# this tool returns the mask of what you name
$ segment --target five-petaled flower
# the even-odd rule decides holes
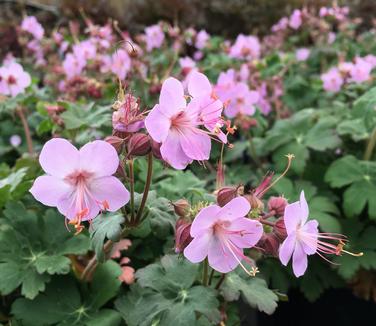
[[[211,133],[200,129],[201,124],[211,128],[211,120],[206,120],[206,114],[201,115],[203,113],[200,101],[191,101],[187,104],[183,86],[181,82],[174,78],[170,77],[164,81],[159,98],[159,104],[155,105],[145,120],[145,126],[153,140],[161,144],[160,151],[163,159],[176,169],[183,169],[194,160],[203,161],[209,159],[211,148],[211,136],[215,136],[220,133],[216,132]]]
[[[97,140],[86,144],[79,150],[65,139],[56,138],[49,141],[44,145],[39,158],[40,164],[47,175],[41,176],[36,179],[30,191],[36,199],[45,205],[55,207],[73,224],[79,233],[83,228],[80,222],[94,219],[102,210],[116,211],[128,202],[130,196],[128,191],[125,187],[116,177],[112,176],[117,170],[119,163],[119,159],[115,149],[105,141]]]
[[[341,255],[342,252],[355,256],[361,256],[363,253],[354,254],[343,249],[346,239],[344,235],[329,233],[319,233],[317,220],[313,219],[307,222],[309,214],[309,209],[304,194],[303,190],[300,195],[300,201],[287,205],[284,214],[284,221],[287,233],[287,237],[282,244],[279,251],[279,257],[283,265],[287,265],[292,255],[293,265],[293,271],[296,277],[302,276],[306,271],[308,262],[307,255],[317,254],[325,260],[331,262],[322,254],[328,254]],[[328,242],[328,240],[334,242],[339,242],[336,244]]]
[[[185,249],[184,254],[187,259],[193,263],[197,263],[203,261],[207,256],[210,267],[222,273],[226,273],[232,271],[240,264],[243,269],[250,275],[254,275],[256,270],[252,260],[244,255],[243,249],[253,247],[260,239],[263,233],[263,228],[260,222],[245,217],[251,208],[249,202],[243,197],[237,197],[232,200],[223,207],[216,205],[211,205],[202,209],[193,221],[190,232],[193,239]],[[243,265],[242,259],[252,266],[251,272]]]

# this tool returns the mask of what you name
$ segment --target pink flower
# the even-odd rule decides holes
[[[255,59],[259,58],[261,49],[260,43],[257,37],[253,36],[248,36],[241,34],[239,34],[234,44],[230,49],[229,56],[233,58],[244,59]]]
[[[311,220],[307,222],[309,211],[307,203],[304,195],[304,191],[302,191],[300,197],[300,201],[287,205],[284,214],[284,221],[287,233],[287,237],[282,244],[279,251],[279,257],[283,265],[287,265],[292,255],[293,263],[293,270],[296,277],[302,276],[306,271],[308,262],[307,259],[307,255],[311,255],[315,254],[318,248],[318,222],[315,220]]]
[[[119,159],[115,149],[105,141],[97,140],[86,144],[79,150],[65,139],[56,138],[50,140],[44,145],[40,154],[39,161],[43,169],[47,174],[36,179],[30,191],[34,197],[44,205],[55,207],[73,224],[79,233],[82,229],[81,222],[94,219],[101,210],[116,211],[126,204],[129,200],[129,192],[119,180],[113,176],[119,166]]]
[[[198,108],[199,112],[198,113],[200,122],[204,124],[205,128],[218,137],[223,143],[227,143],[227,137],[220,129],[224,124],[222,117],[223,103],[217,98],[213,92],[213,89],[207,77],[203,74],[196,71],[193,71],[189,76],[188,87],[188,91],[192,98],[191,104]]]
[[[218,78],[217,83],[215,87],[215,92],[221,100],[224,103],[228,102],[231,98],[232,95],[231,92],[236,82],[235,70],[234,69],[230,69],[225,72],[221,72]]]
[[[295,9],[290,17],[289,21],[289,25],[291,28],[296,30],[297,29],[301,26],[302,22],[302,14],[300,10],[296,9]]]
[[[23,20],[21,24],[21,30],[22,30],[31,34],[32,34],[35,39],[40,40],[42,39],[44,34],[44,30],[41,24],[37,21],[36,17],[32,16],[26,16]]]
[[[82,57],[77,57],[71,53],[68,53],[65,58],[63,62],[63,69],[68,79],[70,79],[81,74],[86,65],[86,60]]]
[[[85,61],[95,59],[97,53],[97,49],[94,43],[90,40],[85,40],[73,46],[73,53],[75,57],[79,60],[84,62]]]
[[[15,148],[20,146],[22,142],[22,138],[19,135],[15,134],[10,137],[9,141],[12,147],[16,147]]]
[[[301,49],[297,49],[296,53],[296,57],[297,61],[305,61],[309,58],[310,54],[310,50],[306,48],[299,48]]]
[[[340,91],[341,87],[343,84],[343,79],[338,69],[336,68],[331,68],[329,71],[321,75],[321,79],[323,83],[323,87],[325,91],[332,92],[336,92]]]
[[[187,55],[186,57],[180,58],[179,61],[180,66],[184,71],[191,70],[191,69],[196,67],[196,62],[189,57]]]
[[[156,24],[146,28],[145,30],[146,42],[146,47],[148,52],[155,48],[160,48],[162,45],[164,41],[165,37],[164,33],[160,25]]]
[[[329,32],[328,34],[328,38],[327,40],[328,44],[331,44],[335,42],[336,38],[336,33],[332,32]]]
[[[226,117],[233,118],[238,115],[252,115],[255,113],[255,109],[254,105],[259,101],[259,95],[257,91],[250,91],[248,85],[242,82],[238,82],[231,90],[230,96],[230,100],[225,110]]]
[[[202,261],[207,257],[210,266],[219,272],[226,273],[235,269],[239,264],[248,274],[252,274],[243,266],[242,259],[253,266],[253,262],[243,254],[243,249],[253,247],[260,239],[263,233],[263,227],[259,222],[245,217],[251,208],[249,202],[243,197],[236,197],[223,207],[216,205],[211,205],[201,210],[194,220],[192,224],[190,233],[193,238],[192,242],[185,248],[184,253],[185,257],[194,264]]]
[[[126,94],[123,102],[119,103],[119,107],[116,107],[114,112],[112,116],[112,123],[114,130],[122,132],[133,133],[138,131],[144,127],[144,116],[140,110],[139,101],[135,97],[130,94]]]
[[[272,26],[272,32],[276,32],[285,30],[288,26],[289,22],[289,19],[286,17],[282,17],[276,24]]]
[[[242,64],[239,72],[239,76],[241,81],[246,82],[248,81],[250,74],[250,70],[247,64],[245,63],[243,64]]]
[[[197,33],[196,37],[195,46],[196,48],[201,50],[201,49],[205,48],[205,47],[207,43],[210,38],[210,36],[205,30],[201,30],[201,31]]]
[[[363,59],[370,64],[371,64],[372,68],[376,67],[376,56],[371,54],[368,55],[363,58]]]
[[[159,98],[159,104],[155,105],[145,120],[145,125],[150,135],[156,142],[161,143],[160,151],[163,159],[176,169],[183,169],[194,160],[204,161],[209,159],[211,148],[211,143],[209,135],[198,127],[203,123],[200,120],[200,108],[197,103],[192,101],[187,105],[184,93],[183,85],[177,79],[170,77],[164,81]]]
[[[31,83],[31,79],[29,74],[23,70],[22,66],[14,61],[7,65],[0,68],[0,94],[9,95],[13,97],[19,94],[24,92],[24,91]]]
[[[127,74],[131,67],[131,60],[129,56],[127,51],[123,49],[121,49],[117,51],[112,55],[111,70],[112,72],[117,75],[117,76],[120,80],[124,80],[126,78]]]
[[[355,61],[355,64],[352,65],[352,69],[350,71],[350,81],[357,83],[357,84],[362,83],[370,79],[370,74],[373,68],[371,63],[368,62],[362,58],[357,57]]]
[[[331,262],[322,254],[329,254],[340,255],[344,253],[354,256],[362,256],[363,253],[355,254],[343,249],[346,239],[344,235],[329,233],[319,233],[317,220],[312,219],[307,222],[309,214],[309,209],[304,194],[303,190],[300,195],[300,201],[287,205],[284,212],[284,222],[287,234],[287,237],[282,244],[279,251],[279,257],[283,265],[287,265],[291,257],[293,261],[293,271],[296,277],[302,276],[306,271],[308,262],[307,257],[309,255],[317,254],[326,261]],[[327,241],[337,242],[336,245]]]

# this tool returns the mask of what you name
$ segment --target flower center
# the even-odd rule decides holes
[[[108,209],[109,205],[107,200],[100,201],[95,198],[90,189],[90,182],[92,177],[92,173],[85,171],[76,171],[65,178],[66,181],[74,187],[74,193],[72,197],[72,206],[74,205],[76,214],[75,218],[68,223],[74,225],[76,230],[76,234],[80,233],[84,228],[81,224],[82,220],[90,214],[90,209],[93,203],[99,206],[99,210],[104,211]]]
[[[179,130],[182,128],[190,127],[191,125],[191,121],[187,115],[184,111],[180,111],[180,112],[171,118],[171,128],[173,128]]]
[[[13,75],[10,75],[8,78],[8,84],[13,85],[11,84],[16,84],[17,80]]]

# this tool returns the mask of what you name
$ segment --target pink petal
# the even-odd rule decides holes
[[[295,231],[301,222],[302,211],[301,206],[299,202],[295,202],[291,204],[290,204],[285,207],[284,216],[284,221],[286,228],[287,233],[289,234]]]
[[[223,220],[232,221],[241,217],[245,217],[248,213],[251,208],[251,206],[249,202],[243,197],[237,197],[233,199],[223,207],[222,206],[221,210],[218,215],[222,221]]]
[[[172,77],[170,77],[163,82],[159,100],[159,103],[161,107],[161,111],[169,118],[180,111],[186,107],[186,101],[184,95],[184,89],[180,81]]]
[[[180,170],[185,169],[187,165],[191,163],[194,159],[189,158],[184,152],[181,146],[180,140],[180,135],[175,131],[170,131],[166,139],[162,144],[160,148],[160,151],[163,159],[174,168]]]
[[[122,266],[122,273],[119,277],[120,280],[127,284],[133,284],[135,280],[135,272],[134,268],[133,268],[129,266]]]
[[[205,95],[211,95],[212,89],[212,87],[208,79],[204,74],[200,73],[197,71],[193,71],[190,75],[190,77],[188,83],[188,91],[191,96],[195,97],[199,97]]]
[[[71,143],[64,139],[60,138],[54,138],[45,143],[43,147],[39,157],[39,161],[44,171],[49,174],[58,177],[63,178],[68,175],[72,173],[79,168],[79,152]]]
[[[287,265],[293,253],[295,247],[296,239],[295,233],[288,235],[288,236],[284,241],[280,247],[279,250],[279,258],[282,264],[285,266]]]
[[[305,272],[307,268],[308,260],[307,261],[307,256],[299,242],[296,242],[295,249],[293,255],[293,271],[296,277],[298,277],[302,276]]]
[[[130,197],[129,191],[125,187],[115,176],[111,176],[94,179],[90,184],[90,189],[91,193],[95,199],[101,203],[106,200],[109,206],[108,210],[112,212],[116,211],[125,205],[129,201]]]
[[[95,177],[109,176],[115,173],[119,165],[119,160],[118,155],[114,147],[108,143],[104,141],[100,140],[96,140],[85,145],[79,150],[80,156],[80,166],[82,170],[95,174]]]
[[[211,205],[209,206],[204,208],[198,213],[193,222],[191,226],[190,233],[192,237],[195,237],[207,231],[217,220],[217,215],[220,211],[221,209],[219,206],[215,205]]]
[[[77,194],[75,190],[73,193],[67,194],[60,199],[57,204],[57,207],[60,213],[65,216],[69,220],[74,220],[79,212],[79,210],[76,203],[77,199]],[[92,198],[90,197],[85,199],[85,204],[89,211],[87,215],[82,218],[82,221],[86,221],[92,219],[98,215],[100,210],[100,205]]]
[[[184,255],[189,261],[193,263],[197,263],[203,261],[208,254],[208,250],[210,241],[211,241],[212,237],[209,232],[207,232],[203,234],[194,238],[190,243],[184,250]]]
[[[315,220],[310,220],[301,228],[301,232],[303,235],[301,238],[301,244],[305,253],[309,255],[315,254],[317,250],[318,230],[318,222]]]
[[[36,200],[47,206],[57,206],[59,199],[63,197],[67,193],[68,193],[72,190],[70,185],[62,180],[53,176],[49,176],[41,176],[36,179],[30,191]]]
[[[145,120],[145,126],[151,137],[157,142],[163,142],[167,138],[169,130],[171,126],[171,121],[166,115],[162,113],[159,105],[157,103],[148,115]]]
[[[300,195],[300,201],[299,201],[301,209],[301,217],[300,215],[302,225],[306,222],[309,215],[309,210],[307,202],[305,198],[304,191],[302,191]]]
[[[240,218],[231,222],[231,225],[226,230],[233,231],[243,231],[242,235],[234,233],[228,235],[229,240],[233,243],[240,248],[250,248],[256,245],[260,239],[263,233],[263,228],[260,222],[246,218]]]
[[[204,160],[208,160],[210,156],[211,144],[210,137],[206,134],[195,128],[190,129],[184,128],[181,135],[180,140],[181,146],[184,152],[189,158],[202,161]]]
[[[221,273],[225,273],[229,272],[233,270],[239,265],[238,261],[239,259],[240,262],[242,258],[238,255],[238,260],[234,256],[234,254],[220,241],[218,237],[213,237],[209,245],[208,253],[208,257],[209,265],[214,269]],[[242,249],[237,249],[240,250]]]

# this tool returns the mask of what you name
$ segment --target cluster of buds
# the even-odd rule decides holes
[[[93,98],[102,98],[102,89],[103,85],[95,79],[81,76],[76,76],[64,82],[61,88],[65,93],[69,99],[74,100],[83,95],[87,95]]]
[[[107,137],[106,141],[112,145],[120,153],[125,152],[127,159],[138,156],[144,156],[152,152],[157,159],[161,159],[160,150],[160,144],[156,143],[149,135],[143,133],[145,116],[143,111],[140,108],[140,101],[131,94],[125,94],[120,83],[118,98],[112,106],[114,111],[112,116],[113,132],[112,136]]]

